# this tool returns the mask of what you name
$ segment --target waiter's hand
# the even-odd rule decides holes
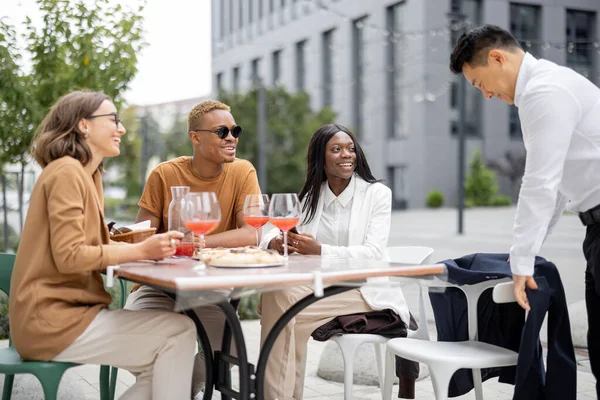
[[[514,275],[513,273],[514,295],[518,304],[527,311],[530,311],[530,307],[525,290],[525,284],[532,290],[537,290],[537,284],[532,276]]]

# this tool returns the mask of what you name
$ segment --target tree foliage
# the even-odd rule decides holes
[[[86,89],[102,91],[111,97],[118,106],[126,89],[137,71],[137,55],[144,44],[142,37],[142,2],[135,10],[127,9],[108,0],[36,0],[41,13],[42,26],[38,28],[28,16],[25,21],[25,49],[18,48],[15,27],[0,19],[0,88],[0,144],[1,152],[0,163],[25,161],[35,129],[52,104],[61,96],[75,89]],[[26,68],[23,58],[30,61],[30,68]]]
[[[268,186],[266,193],[299,192],[304,182],[306,167],[306,156],[309,141],[313,134],[321,125],[334,122],[335,113],[327,107],[314,112],[310,106],[310,99],[306,93],[289,93],[282,87],[265,89],[265,94],[267,105],[267,143],[258,143],[257,120],[257,89],[251,90],[244,94],[232,94],[222,93],[220,97],[222,101],[230,106],[237,124],[243,127],[243,133],[238,144],[237,153],[238,157],[250,160],[258,168],[258,146],[266,146]]]

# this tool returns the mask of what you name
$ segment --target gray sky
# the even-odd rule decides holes
[[[126,100],[131,104],[145,105],[207,95],[211,88],[211,0],[147,0],[147,5],[144,11],[145,23],[144,22],[145,36],[148,45],[138,57],[138,72],[125,96]],[[34,19],[39,14],[34,0],[1,0],[0,17],[7,16],[12,24],[17,26],[18,31],[23,32],[22,23],[27,14]],[[137,4],[137,0],[125,0],[121,3]]]

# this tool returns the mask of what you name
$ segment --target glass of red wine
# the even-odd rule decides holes
[[[288,231],[293,228],[298,224],[301,212],[299,199],[295,193],[285,193],[281,194],[273,194],[269,207],[269,221],[283,232],[284,246],[284,258],[288,259],[287,236]]]
[[[214,192],[191,192],[185,198],[185,203],[183,215],[185,227],[200,237],[199,252],[201,252],[204,242],[204,236],[214,230],[219,225],[221,218],[221,211],[217,197]]]
[[[259,229],[269,221],[269,196],[265,194],[250,194],[246,196],[243,209],[244,217],[245,222],[256,230],[256,246],[258,247],[260,243],[259,240]]]

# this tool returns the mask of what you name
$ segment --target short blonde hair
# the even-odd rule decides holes
[[[215,110],[222,110],[230,112],[231,110],[229,106],[221,102],[213,100],[206,100],[196,105],[190,112],[188,116],[188,131],[191,131],[195,129],[199,129],[201,126],[201,122],[202,118],[205,114]]]

